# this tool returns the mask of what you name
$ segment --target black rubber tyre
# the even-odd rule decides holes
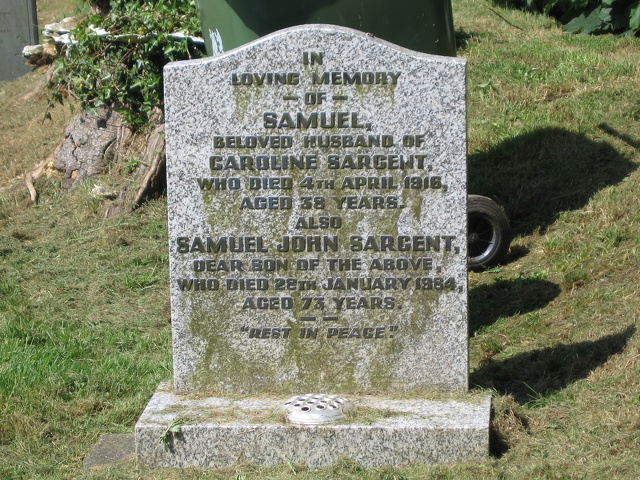
[[[499,204],[489,198],[477,195],[468,195],[468,264],[470,269],[480,269],[495,265],[501,262],[508,252],[512,238],[509,220]]]

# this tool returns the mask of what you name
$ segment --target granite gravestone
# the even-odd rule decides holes
[[[15,79],[29,72],[31,67],[26,66],[22,53],[23,47],[27,45],[33,45],[38,43],[36,0],[3,0],[0,6],[0,63],[2,67],[0,71],[0,80],[7,81]]]
[[[138,457],[145,465],[225,466],[242,458],[262,465],[288,461],[315,466],[328,465],[344,455],[369,466],[429,463],[482,456],[488,449],[488,399],[434,403],[407,400],[435,392],[467,392],[467,331],[465,60],[409,51],[351,29],[317,25],[287,29],[215,58],[167,65],[165,69],[165,87],[171,294],[174,364],[174,391],[162,386],[137,424]],[[268,420],[275,407],[289,396],[314,392],[356,397],[366,408],[397,412],[393,420],[304,429]],[[194,423],[181,429],[181,437],[164,450],[148,440],[181,415]],[[213,395],[199,404],[179,394]],[[393,401],[371,400],[372,395],[404,398]],[[237,395],[248,396],[248,401],[230,400]],[[232,422],[219,429],[220,417]]]
[[[172,65],[165,70],[169,223],[175,386],[181,392],[208,390],[227,393],[286,393],[309,390],[373,393],[437,390],[459,391],[467,389],[466,174],[464,60],[454,58],[417,56],[377,41],[350,36],[341,30],[319,30],[314,34],[299,30],[289,41],[272,39],[212,60]],[[301,49],[303,39],[313,49]]]

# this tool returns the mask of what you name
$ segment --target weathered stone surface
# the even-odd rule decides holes
[[[287,395],[309,392],[382,394],[419,393],[435,390],[467,391],[466,155],[465,63],[462,59],[432,56],[403,49],[353,30],[330,26],[304,26],[282,31],[215,58],[171,64],[165,68],[170,263],[175,385],[178,391],[210,390],[221,393],[276,393]]]
[[[338,424],[318,426],[296,426],[283,423],[279,408],[284,400],[269,398],[238,399],[220,398],[194,399],[173,394],[167,384],[160,386],[136,426],[136,452],[141,465],[148,467],[210,467],[219,468],[240,463],[267,466],[285,463],[313,468],[329,466],[344,458],[352,460],[366,467],[399,466],[442,463],[479,459],[488,456],[490,397],[486,395],[433,400],[384,400],[373,397],[351,398],[357,408],[352,417]],[[167,434],[167,426],[179,419],[185,420],[178,432]]]
[[[37,43],[38,37],[37,25],[36,0],[3,0],[0,6],[0,66],[0,80],[6,81],[15,79],[31,70],[26,64],[22,56],[22,49],[27,45]]]
[[[102,435],[94,446],[92,450],[84,461],[83,466],[85,470],[99,470],[107,466],[122,463],[126,463],[135,461],[135,439],[134,435],[128,434],[111,434],[109,435]]]

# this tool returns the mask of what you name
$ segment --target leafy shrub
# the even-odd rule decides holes
[[[103,14],[88,16],[71,34],[76,43],[68,47],[66,55],[60,58],[49,84],[52,93],[51,104],[56,101],[62,103],[68,94],[78,99],[82,108],[87,111],[105,106],[115,108],[133,128],[139,129],[146,125],[152,111],[163,104],[162,67],[170,61],[199,58],[205,54],[203,48],[190,44],[186,39],[176,40],[169,38],[169,34],[180,31],[188,35],[199,35],[200,29],[194,0],[110,0],[110,10]],[[133,34],[131,40],[124,42],[114,40],[114,35]],[[102,37],[95,34],[95,28],[107,30],[111,36]]]
[[[564,28],[567,32],[590,34],[613,33],[619,33],[627,35],[638,35],[640,31],[640,0],[515,0],[516,5],[527,10],[540,12],[557,18],[564,24]]]

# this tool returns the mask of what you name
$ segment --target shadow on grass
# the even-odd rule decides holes
[[[632,325],[621,332],[603,337],[599,340],[560,345],[520,354],[504,360],[486,359],[477,370],[470,375],[470,384],[495,390],[502,395],[511,395],[518,404],[534,407],[543,406],[549,401],[549,397],[579,379],[586,378],[591,371],[607,362],[610,357],[623,351],[631,337],[636,332],[636,327]]]
[[[455,31],[455,42],[458,55],[463,56],[462,54],[472,41],[480,37],[480,34],[476,32],[469,32],[459,29]]]
[[[618,183],[638,167],[607,142],[594,141],[583,135],[560,128],[541,128],[502,142],[488,151],[469,156],[469,192],[493,198],[503,206],[510,219],[515,234],[529,234],[538,230],[543,231],[557,219],[559,212],[582,208],[595,193],[604,187]]]
[[[523,314],[543,308],[560,294],[561,290],[559,285],[545,280],[532,278],[520,278],[513,280],[498,280],[491,284],[478,286],[469,291],[469,333],[471,337],[482,327],[493,323],[501,317],[507,317],[517,314]]]

